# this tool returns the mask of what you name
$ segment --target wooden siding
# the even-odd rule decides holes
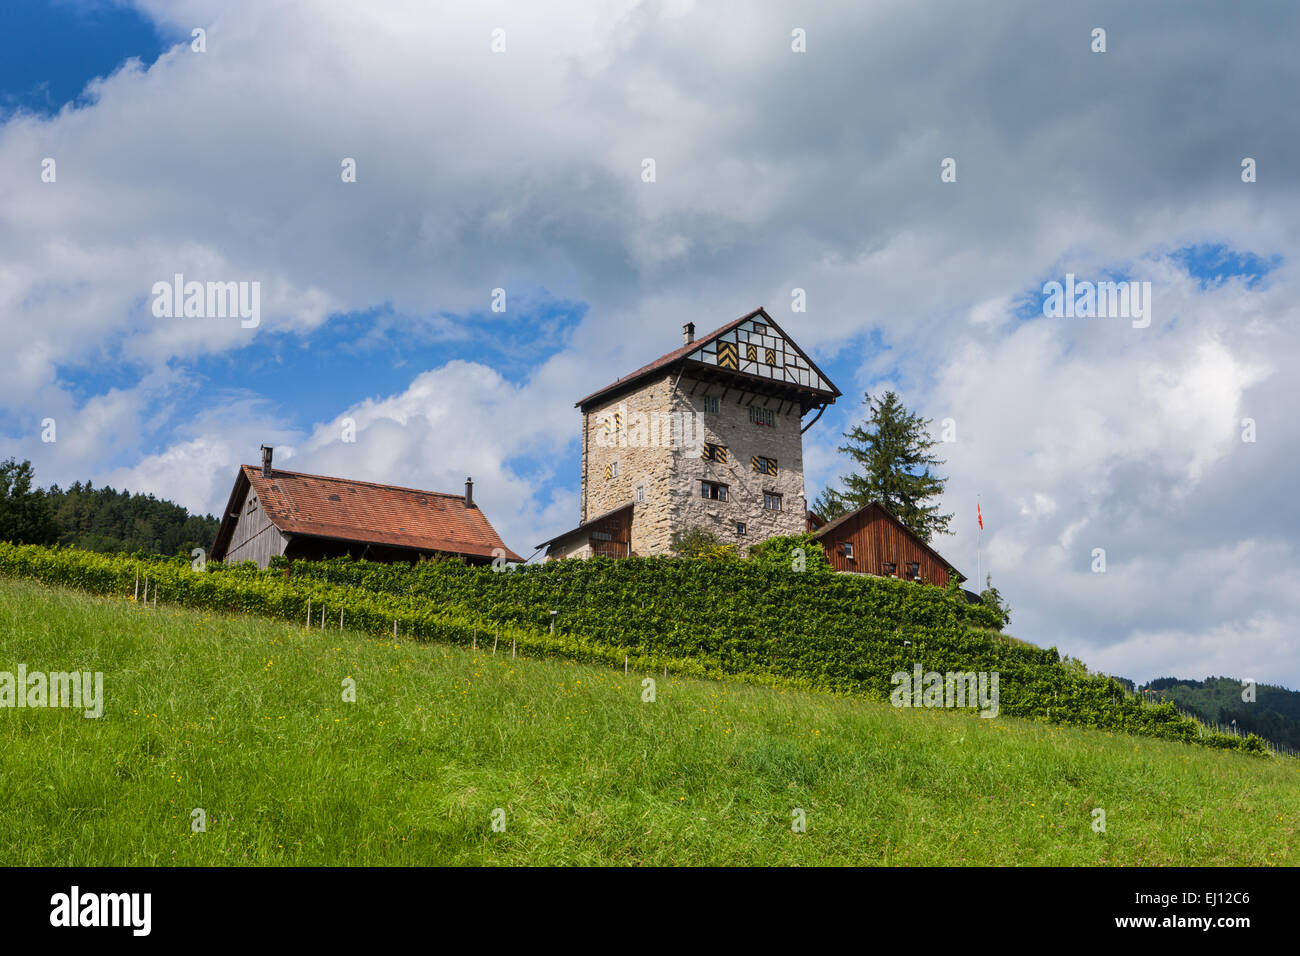
[[[286,537],[275,527],[256,498],[256,493],[250,488],[239,504],[239,515],[224,559],[227,565],[252,560],[261,568],[267,567],[272,557],[285,552]]]
[[[601,556],[617,558],[629,556],[633,509],[626,508],[593,523],[586,530],[589,535],[589,542],[593,556]]]
[[[885,562],[893,562],[899,580],[908,578],[908,563],[918,563],[922,583],[946,586],[949,580],[949,566],[929,550],[913,535],[899,526],[878,506],[873,505],[837,526],[820,538],[829,562],[839,571],[882,575],[886,573]],[[843,546],[851,542],[854,554],[852,561],[845,556]]]

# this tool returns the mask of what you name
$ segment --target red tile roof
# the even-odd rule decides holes
[[[506,546],[478,506],[466,507],[465,496],[273,469],[271,478],[263,477],[260,467],[242,465],[212,556],[222,557],[235,523],[229,511],[242,501],[241,485],[251,485],[273,525],[286,534],[312,536],[478,557],[493,557],[494,549],[502,549],[507,561],[525,560]]]

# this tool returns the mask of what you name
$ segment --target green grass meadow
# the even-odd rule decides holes
[[[267,619],[138,606],[21,581],[0,579],[0,671],[103,671],[105,707],[99,720],[61,709],[0,709],[0,863],[12,866],[89,865],[1298,865],[1300,857],[1300,763],[1084,729],[939,711],[899,710],[873,700],[623,672],[556,660],[511,659],[508,648],[471,650],[295,626]],[[191,832],[193,809],[206,811],[207,832]],[[642,702],[645,676],[656,677],[657,700]],[[1106,833],[1093,832],[1093,808],[1105,810]],[[345,677],[356,681],[356,703],[342,701]],[[795,809],[806,814],[806,833],[791,829]],[[504,830],[492,829],[496,810],[504,811]]]

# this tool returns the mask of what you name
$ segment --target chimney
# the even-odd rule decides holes
[[[472,478],[467,477],[465,485],[465,501],[467,509],[475,507],[472,496],[473,488],[473,483]]]
[[[687,345],[691,344],[694,340],[695,327],[693,322],[689,322],[683,325],[683,336],[684,344]]]
[[[273,446],[261,445],[262,463],[262,476],[268,478],[272,477],[272,464]]]

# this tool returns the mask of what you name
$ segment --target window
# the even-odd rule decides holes
[[[763,506],[765,510],[778,511],[782,511],[782,495],[778,494],[765,492],[763,496]]]
[[[749,421],[753,424],[770,427],[774,427],[774,411],[770,409],[753,406],[749,406]]]
[[[722,463],[728,463],[727,447],[715,444],[705,443],[703,447],[702,456],[703,459]]]
[[[746,526],[744,522],[738,522],[736,525],[736,532],[738,536],[742,536],[746,535]]]
[[[896,564],[891,562],[885,562],[883,565],[883,574],[886,576],[895,576],[897,568]]]
[[[700,402],[701,412],[717,414],[719,411],[719,396],[702,396]]]
[[[753,327],[754,334],[763,335],[767,334],[767,327],[765,324],[755,323]]]
[[[257,509],[258,500],[256,495],[250,495],[248,498],[246,513],[251,514]]]
[[[645,502],[646,498],[646,487],[645,483],[639,483],[634,490],[634,500],[637,502]]]
[[[593,531],[590,536],[591,540],[605,542],[612,541],[612,536],[609,532]]]
[[[913,580],[920,580],[920,562],[911,562],[907,564],[907,577]]]
[[[845,542],[842,546],[843,555],[847,561],[854,561],[854,550],[852,542]]]
[[[706,499],[715,500],[726,502],[728,499],[728,485],[706,481],[701,481],[701,497]]]
[[[777,464],[776,459],[759,456],[755,456],[751,458],[752,470],[760,474],[773,476],[777,475]]]
[[[605,464],[604,472],[604,476],[606,480],[618,477],[619,473],[619,464],[618,460]]]

